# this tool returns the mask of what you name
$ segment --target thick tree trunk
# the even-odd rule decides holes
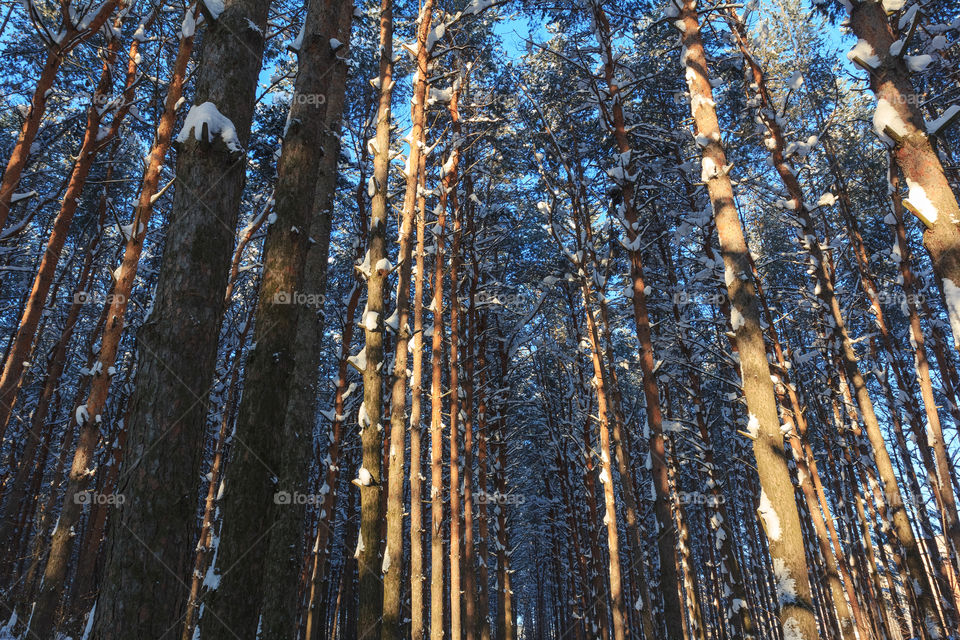
[[[898,191],[899,179],[891,167],[890,184],[894,187],[891,195],[896,223],[893,228],[898,249],[899,265],[909,322],[911,343],[914,351],[914,363],[927,423],[927,441],[935,457],[935,469],[928,468],[928,474],[934,474],[931,479],[942,496],[945,533],[948,542],[947,549],[955,563],[960,546],[960,521],[958,521],[956,499],[953,489],[952,462],[946,448],[930,374],[930,368],[917,306],[918,288],[910,266],[911,257],[905,230],[902,201]]]
[[[207,116],[200,106],[214,109],[233,124],[237,137],[230,145],[214,120],[182,132],[176,171],[176,189],[153,311],[138,333],[139,354],[137,384],[130,400],[127,461],[119,490],[125,497],[124,508],[111,524],[103,587],[98,603],[92,639],[162,635],[181,620],[187,604],[183,587],[194,558],[197,510],[197,479],[201,474],[201,449],[206,425],[207,393],[215,370],[219,329],[245,169],[244,145],[249,135],[269,0],[227,0],[223,11],[207,29],[196,81],[195,116]],[[117,293],[124,295],[112,307],[101,355],[104,368],[113,363],[127,300],[131,290],[166,151],[170,141],[193,37],[182,37],[164,107],[118,277]],[[84,431],[88,431],[108,392],[109,380],[96,379],[91,390]],[[145,545],[158,560],[146,565],[139,561]],[[206,606],[206,621],[215,619],[216,607]],[[238,629],[244,629],[242,617],[229,621]]]
[[[872,0],[850,4],[850,28],[857,37],[867,42],[879,60],[877,65],[866,64],[871,87],[878,101],[878,113],[873,122],[893,150],[893,154],[905,178],[910,191],[903,204],[917,215],[925,225],[924,242],[932,260],[935,272],[942,286],[956,349],[960,349],[960,207],[944,173],[943,166],[926,133],[924,119],[919,107],[921,101],[912,84],[906,63],[900,55],[895,56],[890,53],[890,47],[897,39],[881,3]],[[923,610],[926,617],[930,612],[928,603]],[[904,42],[900,49],[908,48]],[[863,65],[867,61],[856,61]]]
[[[332,422],[326,460],[325,482],[320,491],[323,497],[318,518],[309,585],[304,635],[308,640],[319,640],[325,627],[326,603],[320,592],[327,577],[331,534],[334,521],[341,448],[346,409],[348,360],[355,326],[354,317],[362,291],[358,280],[352,288],[346,307]],[[331,75],[330,89],[326,99],[327,110],[322,145],[324,152],[320,160],[313,218],[310,228],[310,236],[314,241],[307,253],[304,282],[318,303],[324,299],[340,146],[339,133],[345,99],[346,65],[337,63]],[[299,423],[298,428],[312,434],[315,419],[316,377],[319,355],[319,342],[323,334],[322,318],[304,308],[298,320],[298,333],[306,332],[310,340],[309,353],[303,353],[296,366],[303,370],[305,389],[292,394],[287,410]],[[349,3],[340,3],[336,37],[343,43],[350,42],[353,8]],[[361,185],[357,189],[361,226],[365,229],[364,201],[365,185]],[[356,261],[362,259],[364,244],[359,243],[355,253]]]
[[[334,168],[339,149],[325,137],[329,104],[342,101],[343,88],[332,84],[343,77],[337,70],[341,52],[330,46],[332,36],[341,35],[340,20],[346,3],[329,0],[313,0],[309,3],[298,53],[298,70],[278,165],[274,201],[275,222],[269,227],[262,252],[264,267],[259,294],[253,350],[245,367],[244,391],[238,412],[235,454],[228,470],[220,548],[221,566],[230,567],[242,557],[244,561],[223,576],[212,600],[216,615],[241,634],[256,633],[262,638],[289,638],[297,634],[298,575],[303,565],[303,534],[307,472],[305,452],[309,452],[316,412],[316,384],[322,304],[329,237],[329,212],[325,203],[316,211],[317,198],[331,198],[330,194],[318,194],[318,189],[333,190],[333,175],[320,175],[324,154],[331,154]],[[284,416],[274,430],[264,426],[277,422],[277,416]],[[245,619],[252,626],[231,622]],[[250,614],[260,609],[259,621]],[[201,620],[202,631],[206,634],[207,624]]]

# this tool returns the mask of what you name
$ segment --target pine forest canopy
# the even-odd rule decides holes
[[[956,0],[416,0],[24,0],[0,0],[0,162],[0,600],[0,640],[399,640],[930,640],[960,637],[960,155],[960,2]]]

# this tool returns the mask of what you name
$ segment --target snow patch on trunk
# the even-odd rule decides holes
[[[760,503],[757,510],[763,521],[765,530],[771,541],[778,541],[782,534],[780,519],[775,509],[764,490],[761,489]],[[783,562],[779,560],[775,560],[775,568],[777,562]]]
[[[781,606],[793,602],[797,599],[796,586],[796,582],[791,573],[784,560],[776,557],[773,561],[776,584],[777,595]]]
[[[949,320],[955,343],[960,345],[960,288],[953,281],[948,278],[943,278],[943,289]]]
[[[936,207],[930,199],[921,185],[907,177],[906,181],[909,188],[908,197],[903,200],[903,205],[917,216],[927,227],[931,227],[935,224],[938,217],[938,212]]]
[[[205,124],[207,128],[207,142],[212,142],[215,136],[219,136],[231,152],[238,152],[242,150],[235,127],[231,120],[222,114],[212,102],[205,102],[199,105],[192,106],[186,117],[183,127],[175,140],[182,144],[192,137],[200,141]]]

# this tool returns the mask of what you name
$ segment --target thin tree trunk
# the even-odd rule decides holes
[[[489,571],[488,566],[489,556],[489,524],[487,504],[487,478],[488,432],[486,394],[486,376],[487,370],[486,351],[487,347],[485,315],[480,313],[474,307],[475,325],[479,341],[477,356],[478,383],[477,390],[477,425],[478,441],[477,456],[478,544],[479,567],[478,576],[478,609],[477,621],[480,640],[491,640],[491,631],[489,619]],[[474,252],[474,283],[479,284],[479,265]]]
[[[396,308],[388,323],[396,335],[393,380],[391,394],[391,416],[386,515],[386,548],[382,571],[384,575],[383,592],[383,622],[381,636],[383,640],[398,640],[401,635],[401,609],[403,565],[404,459],[406,439],[406,394],[410,336],[409,319],[413,225],[420,179],[421,157],[425,139],[426,101],[430,50],[428,43],[433,14],[433,0],[426,0],[418,17],[416,66],[411,103],[411,128],[407,161],[405,191],[401,214],[400,231],[399,276],[397,282]],[[419,277],[422,256],[418,256],[418,276],[421,296],[423,279]],[[413,426],[419,437],[419,422]],[[411,451],[411,475],[413,463]]]
[[[516,615],[513,602],[512,581],[509,561],[511,550],[507,528],[506,511],[501,505],[497,512],[497,580],[498,587],[497,626],[496,639],[517,640]],[[496,429],[497,451],[497,461],[495,481],[496,491],[501,496],[507,495],[506,476],[506,406],[500,406],[498,412],[500,416]],[[501,335],[500,361],[501,379],[506,379],[509,356],[505,342]]]
[[[953,489],[952,462],[948,454],[936,405],[923,333],[917,308],[918,289],[910,265],[911,258],[904,225],[902,200],[898,191],[899,181],[891,162],[890,183],[894,189],[891,194],[893,214],[896,221],[894,228],[899,256],[899,265],[908,314],[911,341],[914,351],[914,360],[917,380],[920,388],[927,424],[927,440],[936,460],[935,469],[927,469],[935,474],[934,486],[939,490],[943,503],[945,541],[948,554],[955,562],[960,548],[960,523],[958,519],[956,501]]]
[[[423,392],[422,387],[424,346],[423,341],[423,292],[426,267],[425,252],[426,216],[425,197],[420,190],[417,207],[417,221],[416,275],[414,287],[414,316],[411,390],[410,439],[410,517],[411,557],[410,562],[411,640],[423,640],[425,630],[423,589],[424,575],[423,487],[424,481],[422,474],[422,402]],[[421,190],[425,187],[426,159],[421,153],[418,184]]]
[[[383,593],[380,578],[382,568],[380,560],[381,520],[381,478],[383,381],[380,369],[384,361],[384,302],[389,266],[385,237],[388,214],[388,186],[390,155],[391,104],[393,84],[393,31],[392,0],[382,0],[380,16],[380,63],[378,80],[380,93],[377,114],[376,136],[373,144],[374,162],[371,219],[364,274],[367,278],[367,301],[361,320],[365,336],[363,352],[363,402],[360,421],[362,448],[362,463],[359,477],[361,509],[360,539],[358,545],[359,596],[358,633],[365,638],[377,635],[383,611]]]
[[[86,300],[85,292],[91,281],[94,263],[98,255],[105,217],[107,213],[108,198],[106,188],[98,203],[98,221],[85,251],[84,262],[80,271],[60,337],[48,355],[42,387],[34,408],[20,465],[7,497],[7,515],[0,524],[0,549],[5,549],[4,559],[0,565],[0,576],[7,577],[10,571],[18,532],[14,527],[15,518],[9,517],[17,510],[28,511],[29,507],[24,503],[25,491],[30,474],[34,467],[34,453],[43,433],[43,443],[48,443],[54,425],[46,425],[50,407],[68,361],[68,349]],[[109,182],[113,174],[114,165],[112,161],[107,170],[105,180]],[[41,455],[38,466],[42,468],[46,455],[46,445],[41,448]]]
[[[476,311],[475,307],[476,279],[472,277],[467,291],[470,295],[464,325],[467,343],[464,380],[465,396],[465,404],[461,410],[465,413],[464,428],[464,459],[462,480],[464,513],[464,556],[463,560],[464,582],[464,635],[467,640],[476,640],[477,632],[477,605],[476,566],[474,531],[472,476],[474,437],[474,396]],[[472,181],[468,173],[464,178],[464,201],[462,217],[466,222],[467,230],[470,235],[470,253],[476,251],[474,246],[476,235],[474,229],[473,204],[470,199],[473,194]],[[460,264],[464,262],[461,257]]]
[[[461,639],[463,630],[462,616],[461,579],[462,563],[461,494],[459,440],[460,404],[459,363],[460,322],[459,281],[459,268],[461,261],[461,240],[462,236],[461,211],[457,199],[459,152],[461,129],[459,121],[458,104],[460,83],[457,79],[449,106],[452,128],[453,161],[444,167],[444,191],[449,192],[447,203],[453,223],[449,273],[450,281],[450,343],[449,368],[449,407],[450,423],[449,427],[450,539],[450,638]]]
[[[591,347],[594,378],[590,381],[597,393],[600,439],[601,481],[605,507],[604,522],[606,526],[609,555],[608,569],[610,588],[609,594],[612,601],[613,636],[615,640],[626,640],[626,615],[620,566],[616,508],[612,473],[608,402],[607,397],[606,372],[601,360],[601,352],[599,332],[592,310],[593,294],[586,278],[581,277],[581,288],[585,315],[587,322],[587,334]]]
[[[0,231],[5,226],[12,204],[14,193],[18,187],[22,172],[27,163],[44,115],[47,103],[60,68],[67,57],[75,48],[95,35],[107,21],[118,4],[118,0],[108,0],[89,19],[85,19],[77,26],[68,15],[72,3],[68,0],[61,3],[62,15],[61,31],[58,35],[57,43],[47,44],[47,57],[38,78],[26,117],[0,182]],[[30,4],[26,9],[30,12],[35,11],[34,5]],[[4,432],[0,427],[0,440]]]

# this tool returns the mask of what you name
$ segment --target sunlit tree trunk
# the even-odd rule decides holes
[[[399,276],[397,281],[396,308],[388,324],[396,335],[396,346],[391,394],[391,417],[386,514],[386,548],[382,571],[384,575],[383,594],[383,623],[381,637],[385,640],[397,640],[401,634],[401,607],[404,548],[403,540],[404,486],[404,456],[406,441],[406,406],[408,351],[411,336],[409,326],[410,289],[414,218],[420,181],[421,157],[425,140],[426,103],[430,49],[427,42],[432,22],[433,0],[426,0],[418,16],[416,69],[411,102],[411,120],[412,124],[406,168],[406,183],[401,215],[400,230]],[[420,269],[422,255],[418,247],[418,283],[422,297],[422,280]],[[419,415],[418,422],[413,427],[419,437]]]
[[[119,3],[118,0],[108,0],[93,14],[76,25],[72,15],[76,9],[69,0],[60,3],[62,22],[56,43],[47,42],[47,56],[39,75],[27,113],[18,137],[0,181],[0,231],[5,226],[22,173],[28,161],[35,140],[45,113],[48,99],[51,94],[58,73],[68,55],[78,46],[97,34],[113,13]],[[39,8],[31,2],[25,5],[32,18]],[[4,430],[0,428],[0,440]],[[43,37],[50,38],[49,32]],[[43,23],[43,16],[38,20]]]
[[[883,134],[906,181],[910,192],[903,204],[925,224],[924,241],[943,291],[956,349],[960,349],[960,207],[945,175],[942,164],[927,135],[924,119],[919,107],[921,100],[913,86],[902,52],[907,49],[913,27],[907,27],[899,37],[901,55],[892,55],[889,48],[898,39],[880,2],[869,0],[851,4],[849,25],[855,36],[869,44],[878,61],[853,60],[868,70],[870,85],[878,101],[879,114],[873,119],[879,134]],[[924,604],[924,616],[929,615],[930,602]],[[928,601],[928,594],[921,597]]]
[[[424,479],[422,472],[422,405],[423,391],[422,387],[424,346],[423,335],[423,292],[426,273],[425,244],[426,227],[425,220],[426,212],[425,197],[421,192],[417,199],[416,226],[417,237],[413,311],[414,321],[411,390],[410,437],[410,522],[411,552],[410,562],[411,640],[423,640],[425,630],[423,585],[425,580],[424,571],[423,491]],[[418,186],[423,190],[426,176],[426,158],[421,153]]]
[[[716,223],[725,270],[727,291],[733,308],[731,321],[737,341],[743,391],[750,416],[749,423],[761,489],[759,512],[762,517],[775,572],[781,585],[787,579],[792,588],[779,593],[781,627],[799,640],[812,640],[818,636],[799,517],[786,460],[783,438],[760,323],[759,311],[750,271],[748,250],[734,202],[734,196],[712,95],[707,62],[701,38],[696,0],[685,0],[679,10],[686,82],[690,93],[695,132],[704,142],[702,153],[702,180],[706,182]]]
[[[36,463],[40,467],[37,473],[41,476],[54,426],[46,422],[64,370],[69,362],[68,350],[86,301],[86,291],[93,279],[93,268],[100,252],[103,228],[108,208],[108,191],[104,190],[98,202],[98,220],[85,251],[83,264],[80,270],[60,336],[48,355],[40,392],[33,410],[19,467],[10,485],[7,500],[7,515],[0,524],[0,550],[5,550],[0,565],[0,576],[7,577],[12,569],[18,535],[24,532],[16,527],[16,519],[10,516],[17,511],[33,512],[32,506],[25,500],[26,496],[36,496],[36,491],[27,492],[27,486]],[[105,175],[105,180],[109,182],[114,173],[113,152]],[[39,458],[35,460],[36,451],[42,440]]]
[[[456,148],[452,164],[442,167],[447,173],[444,177],[444,190],[449,192],[447,199],[448,211],[453,222],[449,272],[450,284],[450,297],[449,408],[449,424],[450,540],[450,633],[452,638],[461,638],[463,630],[462,573],[462,529],[459,430],[460,426],[460,324],[461,306],[459,300],[459,269],[462,262],[461,252],[462,242],[462,213],[457,197],[461,136],[458,107],[460,83],[456,80],[449,107],[452,126],[451,144]]]

